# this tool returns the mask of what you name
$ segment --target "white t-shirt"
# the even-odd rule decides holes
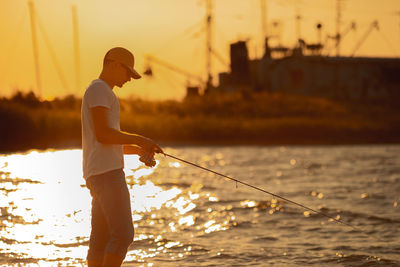
[[[123,146],[118,144],[105,144],[98,142],[94,133],[94,128],[91,115],[90,108],[100,106],[108,108],[107,121],[109,127],[120,131],[120,112],[119,101],[114,93],[107,83],[100,79],[95,79],[86,90],[82,100],[81,114],[82,136],[83,164],[83,177],[86,179],[91,176],[101,174],[106,172],[124,167],[123,152]]]

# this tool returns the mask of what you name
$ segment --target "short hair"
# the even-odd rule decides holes
[[[110,52],[110,49],[105,55],[103,61],[103,67],[113,61],[113,60],[108,59],[108,56]]]
[[[106,58],[104,58],[103,63],[103,67],[107,65],[111,62],[114,61]]]

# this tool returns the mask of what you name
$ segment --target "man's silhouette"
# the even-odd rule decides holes
[[[130,198],[123,170],[124,164],[123,154],[139,154],[147,166],[154,166],[154,152],[162,153],[162,149],[152,140],[136,134],[127,133],[120,130],[120,115],[119,102],[113,91],[115,86],[121,87],[132,78],[137,79],[141,78],[134,68],[134,57],[132,53],[122,47],[115,47],[108,51],[104,57],[103,68],[99,78],[93,81],[86,90],[82,102],[81,118],[82,122],[83,174],[92,197],[92,216],[91,223],[92,227],[87,258],[89,266],[120,266],[134,237],[134,231],[131,214]]]

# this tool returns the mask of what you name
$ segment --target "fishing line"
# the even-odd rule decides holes
[[[338,223],[348,226],[354,229],[363,233],[363,231],[352,225],[341,220],[324,213],[311,208],[304,205],[291,200],[284,197],[268,191],[264,189],[258,187],[239,180],[226,175],[220,173],[207,168],[203,167],[199,165],[180,158],[174,156],[163,152],[164,155],[177,160],[196,167],[207,171],[231,180],[236,182],[236,186],[239,183],[249,187],[270,195],[276,198],[278,198],[298,206],[302,207],[302,208],[333,220]]]

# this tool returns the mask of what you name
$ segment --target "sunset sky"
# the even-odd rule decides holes
[[[205,77],[205,0],[36,0],[34,2],[38,17],[62,69],[68,88],[64,90],[42,33],[38,27],[39,60],[42,84],[42,97],[47,99],[68,94],[82,95],[87,85],[99,75],[104,54],[110,47],[123,46],[133,51],[136,57],[136,67],[139,72],[143,72],[146,64],[145,55],[151,55],[199,76]],[[18,89],[25,92],[36,89],[30,22],[27,0],[0,0],[0,69],[1,73],[0,80],[1,95],[8,96]],[[341,48],[342,56],[350,55],[358,41],[365,33],[374,19],[379,20],[380,31],[373,30],[357,52],[356,56],[400,57],[400,0],[342,0],[342,31],[354,20],[358,29],[344,37]],[[296,40],[296,13],[301,15],[301,36],[306,42],[313,43],[317,42],[317,34],[315,26],[319,22],[323,24],[323,37],[335,34],[336,4],[337,0],[267,0],[267,17],[269,34],[274,35],[279,34],[271,23],[280,21],[281,44],[293,47]],[[248,45],[251,58],[261,56],[263,49],[261,30],[260,0],[213,0],[214,10],[214,48],[229,63],[229,43],[240,40],[249,40]],[[137,96],[146,99],[181,99],[185,94],[186,78],[159,65],[153,64],[154,77],[150,79],[146,77],[115,90],[120,97]],[[76,89],[75,80],[71,5],[77,5],[79,29],[81,68],[81,87]],[[213,57],[213,66],[214,80],[217,81],[217,73],[228,70],[228,66],[222,64]]]

